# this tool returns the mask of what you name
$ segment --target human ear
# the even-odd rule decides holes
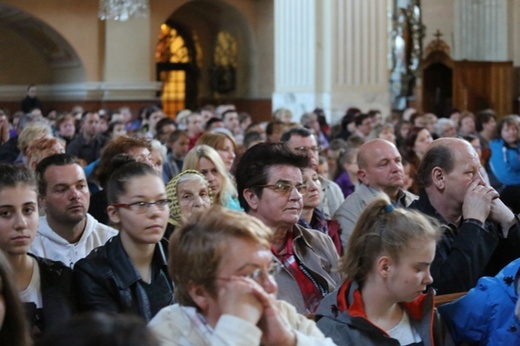
[[[379,274],[383,279],[387,279],[390,274],[393,262],[391,258],[387,255],[379,257],[376,263],[376,269]]]
[[[190,282],[188,285],[188,293],[193,301],[201,311],[204,315],[208,308],[209,304],[208,299],[209,295],[207,291],[201,286],[193,283],[194,282]]]
[[[369,185],[369,181],[368,176],[365,170],[363,169],[359,169],[357,173],[358,178],[363,184],[368,185]]]
[[[258,207],[259,199],[256,193],[250,189],[248,188],[243,191],[243,196],[246,201],[248,204],[251,210],[256,210]]]
[[[107,213],[111,222],[115,224],[119,224],[121,220],[117,208],[111,205],[107,207]]]
[[[443,169],[439,167],[434,167],[431,173],[431,177],[433,185],[435,185],[438,189],[443,190],[445,186],[445,177]]]

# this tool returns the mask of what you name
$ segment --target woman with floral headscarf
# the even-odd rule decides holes
[[[197,214],[210,207],[213,203],[213,199],[210,186],[204,175],[195,170],[185,170],[177,175],[167,184],[166,188],[167,196],[171,200],[170,207],[170,215],[165,236],[167,239],[172,234],[176,227],[180,226],[194,214]]]

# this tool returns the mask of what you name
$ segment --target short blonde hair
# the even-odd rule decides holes
[[[65,151],[66,143],[63,139],[59,138],[52,137],[52,138],[43,137],[36,140],[30,143],[26,151],[27,161],[28,167],[32,167],[39,163],[40,161],[50,155],[44,156],[44,152],[52,148],[57,145],[61,145],[63,149],[63,154]]]
[[[52,138],[52,131],[51,127],[47,124],[40,122],[36,122],[29,125],[22,130],[18,138],[18,142],[17,146],[23,155],[26,155],[27,150],[30,143],[36,139],[43,138],[43,137],[48,138]]]
[[[233,244],[233,239],[241,239],[250,240],[260,245],[266,249],[270,249],[270,242],[272,235],[272,230],[266,226],[258,219],[242,212],[231,210],[218,206],[214,206],[198,215],[186,223],[179,229],[174,232],[169,243],[169,263],[168,267],[171,277],[175,284],[175,295],[180,305],[197,307],[189,293],[189,287],[193,284],[202,286],[211,294],[216,295],[216,275],[223,255]]]

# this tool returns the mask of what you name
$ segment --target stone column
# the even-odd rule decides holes
[[[125,21],[108,20],[104,22],[105,28],[104,51],[104,71],[102,71],[104,83],[101,87],[103,91],[103,99],[111,100],[156,99],[155,95],[160,83],[153,82],[155,77],[152,71],[155,43],[150,41],[150,21],[148,17],[133,17]]]
[[[454,28],[455,44],[453,52],[454,60],[487,61],[512,61],[512,44],[512,33],[509,29],[511,22],[511,18],[513,11],[513,5],[511,0],[455,0],[454,5],[455,18],[454,19]]]
[[[370,108],[380,108],[384,114],[389,114],[388,70],[387,66],[388,50],[388,1],[376,0],[275,0],[275,91],[273,95],[273,109],[280,107],[291,108],[297,120],[304,111],[311,111],[316,107],[322,107],[333,122],[342,117],[348,107],[356,106],[366,111]]]

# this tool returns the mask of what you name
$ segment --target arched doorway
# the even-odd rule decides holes
[[[167,77],[166,72],[174,72],[179,77],[185,71],[186,79],[184,94],[186,98],[183,108],[181,102],[176,102],[172,110],[187,108],[194,110],[206,103],[218,104],[229,101],[235,102],[248,97],[253,84],[257,82],[255,78],[256,56],[253,52],[253,35],[251,25],[243,14],[231,4],[218,0],[211,1],[191,1],[182,6],[169,16],[161,28],[161,36],[163,40],[158,42],[157,51],[165,51],[165,41],[166,35],[177,36],[179,41],[183,41],[184,46],[181,50],[184,61],[165,61],[168,57],[160,56],[156,57],[157,67],[157,80],[165,83]],[[181,77],[176,78],[177,89],[176,95],[182,94]],[[175,52],[176,47],[166,52]],[[169,30],[175,28],[175,35]],[[171,29],[163,29],[165,24]],[[163,95],[167,90],[163,86]],[[174,111],[167,114],[175,115]],[[170,79],[169,84],[175,84]]]
[[[433,113],[439,116],[443,116],[449,109],[453,108],[453,71],[454,63],[450,56],[450,47],[441,39],[442,33],[436,32],[436,39],[431,42],[425,50],[425,54],[426,58],[421,62],[422,88],[422,112]]]
[[[433,113],[439,116],[444,115],[452,107],[453,101],[452,81],[453,77],[452,69],[440,62],[438,63],[433,63],[423,70],[423,112]]]

